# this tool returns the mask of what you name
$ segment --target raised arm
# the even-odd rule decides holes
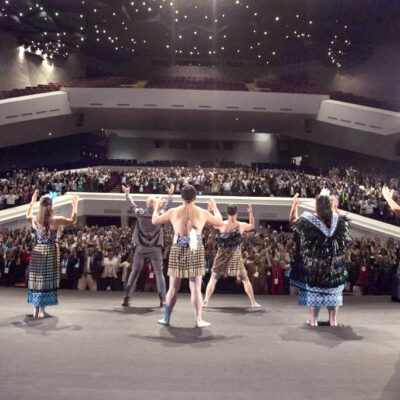
[[[290,212],[289,219],[290,224],[295,224],[298,219],[298,213],[299,199],[299,195],[297,192],[293,198],[292,207]]]
[[[212,214],[217,219],[221,221],[223,221],[222,215],[221,214],[214,199],[213,198],[209,198],[211,199],[208,202],[208,212]],[[221,223],[217,223],[219,224],[213,227],[218,227],[222,225]]]
[[[386,185],[382,190],[383,197],[384,197],[392,211],[397,212],[395,213],[400,213],[400,207],[393,199],[394,190],[389,189]]]
[[[166,201],[161,198],[157,199],[157,203],[152,216],[152,221],[153,225],[164,224],[171,221],[171,217],[173,209],[168,210],[168,211],[161,215],[160,216],[160,211],[164,205]]]
[[[208,202],[208,210],[203,210],[205,215],[206,223],[207,223],[218,229],[220,227],[223,225],[223,220],[221,215],[217,207],[215,200],[211,198]]]
[[[35,190],[32,197],[31,203],[30,203],[27,211],[26,218],[30,223],[32,223],[33,217],[33,209],[35,202],[36,204],[38,192],[39,191]]]
[[[137,206],[133,199],[130,195],[130,187],[125,187],[127,186],[122,185],[122,190],[125,194],[126,195],[126,199],[129,203],[130,205],[129,209],[136,215],[143,213],[143,209]]]
[[[251,203],[248,205],[249,223],[240,222],[240,227],[242,232],[251,231],[255,229],[255,224],[253,212]]]
[[[338,206],[339,202],[338,203],[338,198],[336,196],[332,196],[332,209],[333,213],[338,214],[340,214]]]
[[[171,206],[172,204],[172,200],[175,187],[173,183],[171,183],[169,188],[168,191],[168,198],[167,200],[160,210],[160,213],[161,215],[166,213]]]
[[[77,210],[79,198],[79,196],[75,194],[72,200],[72,211],[71,216],[70,218],[60,217],[54,217],[52,223],[54,226],[58,228],[59,226],[76,224],[77,218]]]

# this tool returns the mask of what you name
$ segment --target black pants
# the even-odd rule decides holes
[[[111,290],[114,291],[119,291],[122,289],[122,285],[121,281],[117,278],[111,277],[107,277],[105,278],[101,278],[100,281],[100,286],[99,290],[105,291],[109,285],[110,287],[111,285]]]

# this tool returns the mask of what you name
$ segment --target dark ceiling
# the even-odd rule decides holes
[[[103,59],[124,61],[139,56],[176,63],[199,65],[211,65],[221,60],[238,61],[248,60],[261,65],[281,65],[315,59],[339,67],[363,62],[377,44],[400,41],[400,6],[398,0],[194,0],[113,0],[105,1],[83,0],[0,0],[0,28],[15,35],[21,44],[33,52],[39,51],[50,58],[65,57],[72,52],[80,51],[88,55]]]

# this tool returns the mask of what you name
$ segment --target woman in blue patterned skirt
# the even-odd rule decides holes
[[[318,326],[318,316],[320,308],[324,306],[328,307],[330,326],[337,326],[337,319],[338,307],[343,305],[343,291],[347,273],[345,266],[345,253],[351,241],[349,234],[349,223],[347,217],[339,215],[336,198],[331,198],[328,190],[324,189],[316,198],[316,215],[305,212],[298,218],[298,208],[299,202],[298,193],[294,197],[289,219],[294,228],[296,236],[297,250],[300,256],[295,258],[299,260],[292,266],[290,281],[291,285],[297,288],[299,305],[310,307],[311,319],[307,322],[311,326]]]
[[[53,204],[51,196],[47,195],[43,196],[40,200],[40,205],[38,214],[33,217],[33,208],[37,198],[37,191],[33,196],[26,215],[27,220],[31,223],[35,236],[35,245],[32,252],[30,262],[28,269],[28,303],[35,307],[34,318],[42,318],[46,315],[44,307],[58,304],[57,291],[59,287],[60,275],[59,265],[60,259],[58,241],[58,228],[63,225],[68,225],[76,223],[77,217],[77,212],[78,196],[75,195],[72,201],[72,214],[70,218],[58,217],[53,215]]]

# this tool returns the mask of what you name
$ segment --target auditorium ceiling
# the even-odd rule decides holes
[[[222,62],[226,65],[239,66],[244,61],[264,66],[277,66],[315,59],[338,68],[363,62],[371,53],[375,47],[383,42],[399,41],[400,35],[399,20],[400,10],[399,1],[395,0],[227,0],[114,0],[105,1],[85,0],[0,0],[0,29],[15,35],[24,50],[45,58],[67,57],[73,52],[79,52],[101,59],[125,62],[140,56],[148,58],[161,65],[217,65]]]

